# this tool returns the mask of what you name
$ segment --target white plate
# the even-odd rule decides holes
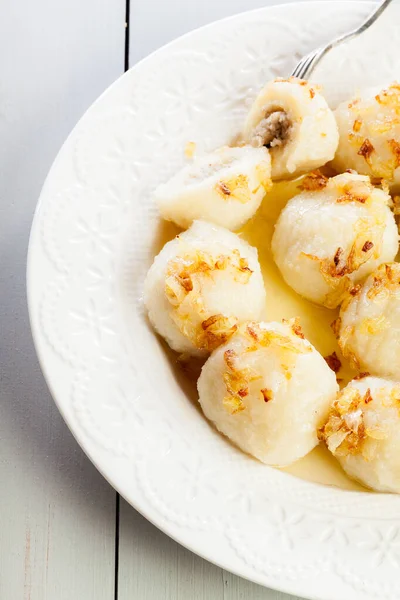
[[[29,253],[28,278],[29,307],[35,343],[49,386],[62,414],[82,447],[111,484],[136,508],[162,530],[198,554],[223,567],[256,582],[299,595],[326,600],[374,598],[396,599],[400,598],[400,497],[345,491],[309,483],[262,465],[232,447],[208,425],[177,379],[161,345],[146,323],[141,299],[143,278],[154,255],[159,221],[150,193],[183,163],[183,148],[190,139],[211,150],[237,133],[245,113],[245,98],[273,76],[289,73],[299,56],[316,45],[360,22],[370,8],[370,4],[326,2],[279,6],[239,15],[191,33],[152,55],[118,80],[87,112],[60,151],[44,186],[33,225]]]

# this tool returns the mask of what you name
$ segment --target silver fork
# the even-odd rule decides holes
[[[330,50],[346,41],[348,41],[356,37],[368,29],[378,19],[393,0],[383,0],[379,6],[378,6],[361,26],[335,39],[326,45],[315,49],[311,52],[302,58],[292,72],[292,76],[302,79],[307,79],[320,61]]]

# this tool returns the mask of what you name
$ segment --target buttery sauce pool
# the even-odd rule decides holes
[[[347,367],[342,356],[330,325],[338,315],[338,310],[331,310],[313,304],[296,293],[284,282],[273,260],[271,250],[271,240],[275,223],[282,209],[290,198],[299,193],[300,179],[293,181],[276,183],[264,200],[255,217],[246,224],[239,234],[257,249],[267,294],[267,313],[269,321],[278,321],[285,318],[299,317],[302,328],[306,337],[325,358],[335,352],[343,364],[337,375],[340,385],[344,385],[356,374]],[[320,445],[309,454],[292,465],[281,470],[306,480],[350,490],[367,491],[362,486],[349,479],[324,446]],[[159,252],[164,244],[180,232],[172,223],[162,222],[155,246],[155,255]],[[198,369],[189,367],[185,372],[186,381],[184,386],[192,399],[197,396],[195,385]],[[179,365],[173,360],[176,369],[180,369]],[[170,358],[175,354],[169,351]]]

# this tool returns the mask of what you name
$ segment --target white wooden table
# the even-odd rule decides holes
[[[84,111],[101,92],[131,65],[156,48],[180,34],[218,18],[271,3],[267,0],[131,0],[129,8],[124,0],[0,0],[0,600],[7,600],[282,600],[288,596],[262,588],[219,569],[182,548],[151,525],[117,495],[87,459],[69,432],[50,397],[37,361],[30,335],[25,292],[25,265],[29,231],[33,213],[43,180],[60,145]]]

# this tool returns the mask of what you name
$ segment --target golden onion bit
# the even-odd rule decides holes
[[[181,332],[193,342],[197,348],[204,350],[211,351],[226,341],[237,329],[238,320],[234,317],[221,314],[209,314],[205,308],[202,296],[202,285],[206,278],[214,279],[218,272],[228,271],[235,282],[242,284],[247,284],[253,272],[250,268],[247,259],[240,256],[240,251],[236,249],[229,255],[221,254],[214,256],[204,251],[196,251],[175,257],[168,262],[165,284],[165,294],[171,305],[171,316]]]

